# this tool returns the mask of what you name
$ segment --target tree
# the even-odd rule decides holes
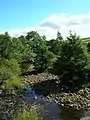
[[[22,44],[22,42],[17,38],[12,38],[10,49],[10,53],[9,58],[11,59],[15,59],[19,62],[23,61],[22,60],[24,47]]]
[[[58,55],[56,56],[60,55],[61,47],[62,41],[61,41],[57,39],[55,40],[56,39],[52,39],[48,41],[47,40],[47,44],[48,50],[53,53],[55,54],[53,55]]]
[[[10,59],[14,59],[13,58],[18,60],[19,63],[20,61],[20,63],[24,61],[27,61],[32,62],[33,60],[34,54],[32,50],[31,51],[31,46],[29,45],[27,39],[23,36],[18,37],[20,38],[12,38],[12,42],[10,48]]]
[[[7,32],[4,34],[0,34],[0,56],[1,58],[5,58],[8,59],[9,58],[9,54],[10,50],[9,47],[10,49],[11,39],[11,38]]]
[[[28,40],[29,47],[30,45],[33,51],[36,55],[33,63],[35,67],[36,70],[41,72],[45,70],[45,68],[46,70],[51,61],[51,58],[48,57],[52,57],[53,59],[53,54],[52,56],[53,52],[52,54],[48,51],[48,48],[46,44],[46,38],[39,35],[37,32],[32,31],[26,34],[28,35],[26,37]]]
[[[71,31],[69,37],[67,37],[67,40],[63,42],[61,49],[61,53],[56,62],[54,65],[54,69],[55,73],[61,77],[61,81],[65,83],[66,84],[70,82],[71,81],[75,84],[79,85],[85,82],[85,78],[84,69],[86,65],[87,59],[83,46],[79,37],[80,36],[75,35],[77,34],[72,34]]]
[[[60,54],[61,49],[61,45],[63,41],[63,39],[60,32],[58,30],[57,35],[57,39],[52,39],[48,41],[47,42],[48,49],[51,53],[52,52],[57,56],[61,55]]]
[[[20,75],[20,66],[16,60],[14,59],[9,60],[3,59],[4,60],[0,60],[0,87],[2,88],[3,86],[3,90],[6,90],[10,92],[11,89],[19,88],[20,89],[24,87],[24,86],[19,75]]]
[[[60,32],[58,30],[57,35],[57,39],[59,40],[63,40],[63,37],[62,37]]]

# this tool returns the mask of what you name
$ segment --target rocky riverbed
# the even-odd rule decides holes
[[[41,73],[36,75],[31,74],[33,75],[24,76],[23,79],[24,82],[31,84],[41,83],[42,82],[55,80],[59,80],[58,76],[56,76],[52,74],[45,73]]]
[[[59,79],[58,77],[51,74],[43,73],[42,74],[34,75],[29,76],[25,77],[26,81],[28,81],[29,84],[32,84],[37,93],[40,94],[38,93],[45,95],[45,97],[48,97],[46,98],[50,100],[54,100],[54,101],[62,106],[69,108],[78,110],[83,109],[89,109],[90,107],[90,89],[88,88],[83,88],[75,92],[64,92],[60,91],[63,89],[59,86],[60,84]]]
[[[68,93],[62,92],[64,93],[51,94],[48,96],[46,97],[49,99],[54,100],[54,101],[62,106],[64,106],[71,109],[81,110],[82,109],[86,110],[90,109],[90,89],[89,88],[85,88],[83,89],[82,89],[75,93]]]
[[[3,92],[4,91],[0,90],[0,120],[12,120],[17,113],[22,111],[24,109],[28,107],[32,107],[32,105],[27,102],[25,97],[23,93],[19,93],[19,92],[15,94],[14,91],[12,95],[12,92],[8,94]],[[47,80],[48,77],[49,80],[52,79],[52,75],[42,74],[43,75],[39,74],[37,75],[33,75],[24,77],[23,82],[24,82],[26,86],[32,84],[40,82],[41,80],[43,81]],[[31,97],[30,98],[31,100]]]
[[[49,102],[55,101],[57,104],[58,105],[63,106],[59,108],[63,109],[62,108],[62,107],[65,108],[78,111],[83,110],[89,110],[90,108],[90,89],[88,88],[84,88],[79,90],[75,92],[68,92],[62,91],[62,87],[58,86],[60,85],[60,81],[58,77],[51,74],[45,73],[41,73],[41,74],[26,76],[23,77],[23,81],[25,84],[25,85],[29,87],[30,86],[35,90],[35,94],[37,95],[41,94],[43,99],[40,98],[41,103],[42,103],[42,99],[44,100],[49,100]],[[14,115],[21,111],[23,111],[21,110],[27,107],[30,107],[28,103],[29,102],[26,102],[23,94],[18,94],[6,95],[1,93],[1,90],[0,92],[0,119],[3,120],[9,120],[13,119]],[[31,102],[31,98],[30,99],[31,93],[30,95],[28,94]],[[36,98],[35,98],[36,99],[35,101],[39,100]]]
[[[39,117],[41,113],[40,112],[40,111],[41,108],[39,104],[36,105],[35,103],[31,104],[30,105],[26,99],[25,95],[23,93],[13,94],[5,94],[1,93],[3,94],[0,96],[0,120],[14,120],[14,118],[19,114],[23,112],[21,111],[28,110],[32,113],[32,112],[39,115]],[[31,98],[29,95],[30,99],[31,101]]]
[[[16,115],[18,111],[19,113],[25,106],[25,104],[23,96],[19,94],[20,95],[14,95],[16,94],[12,95],[8,94],[9,95],[6,94],[2,94],[4,95],[0,96],[0,120],[10,120],[14,117],[15,113]]]

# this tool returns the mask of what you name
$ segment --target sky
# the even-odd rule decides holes
[[[46,36],[48,39],[55,38],[58,30],[61,32],[62,36],[67,36],[69,31],[70,30],[74,31],[79,34],[80,34],[81,37],[86,37],[90,36],[90,0],[0,0],[0,32],[2,33],[8,31],[11,36],[18,36],[22,34],[24,35],[25,34],[29,31],[35,30],[36,31],[41,35],[46,35]]]

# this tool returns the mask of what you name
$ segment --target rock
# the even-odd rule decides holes
[[[73,96],[73,93],[69,93],[70,96]]]
[[[68,105],[71,107],[73,107],[73,104]]]
[[[52,99],[56,102],[62,106],[65,106],[76,109],[76,110],[85,109],[89,108],[90,106],[90,91],[89,93],[90,89],[86,88],[80,90],[76,93],[62,93],[54,94],[52,95],[51,93],[50,98]]]
[[[64,106],[64,104],[61,104],[61,106]]]
[[[55,101],[58,105],[58,101],[56,100]]]
[[[72,103],[72,102],[69,98],[67,101],[66,99],[66,104],[68,104]]]
[[[2,92],[4,91],[0,90],[0,94],[2,94]]]
[[[87,94],[90,92],[89,88],[85,88],[84,93]]]
[[[48,98],[46,99],[53,100],[57,103],[62,105],[60,106],[65,106],[65,105],[69,107],[71,107],[75,109],[80,109],[90,107],[90,89],[88,88],[83,87],[82,89],[75,93],[70,93],[72,92],[67,93],[63,92],[64,90],[64,88],[66,89],[66,87],[64,87],[62,88],[58,87],[58,85],[60,82],[59,78],[58,77],[51,74],[45,73],[40,73],[42,74],[32,75],[31,75],[27,77],[25,76],[26,83],[28,81],[26,80],[27,78],[30,84],[33,84],[40,83],[39,87],[38,85],[38,89],[42,91],[42,93],[45,93],[46,94],[51,92],[52,93],[51,91],[53,90],[54,92],[54,94],[50,94],[46,97]],[[41,84],[41,83],[45,83],[43,84]],[[53,78],[53,82],[52,80]]]

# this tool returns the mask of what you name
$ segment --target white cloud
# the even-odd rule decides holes
[[[70,30],[74,31],[82,37],[87,37],[89,36],[90,38],[90,14],[65,14],[61,13],[63,14],[54,14],[45,19],[41,21],[39,25],[35,26],[31,27],[33,28],[28,28],[20,30],[10,30],[9,33],[11,36],[18,36],[22,34],[24,34],[24,35],[29,31],[34,30],[38,32],[42,35],[47,35],[45,36],[49,39],[54,38],[56,38],[57,31],[58,29],[61,33],[63,37],[67,36],[69,31]]]

